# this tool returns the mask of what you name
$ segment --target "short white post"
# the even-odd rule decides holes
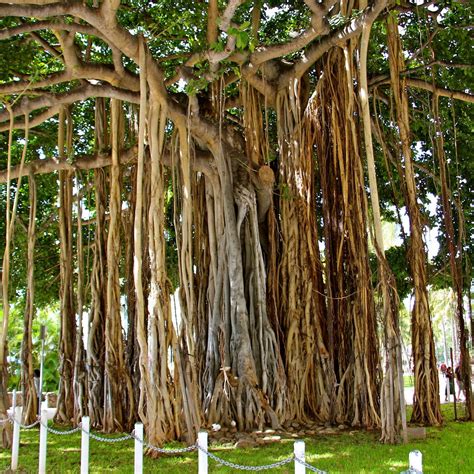
[[[305,445],[304,441],[299,440],[294,442],[294,454],[295,458],[296,458],[304,462],[305,462]],[[304,465],[299,462],[295,459],[295,474],[304,474],[306,473],[306,469]]]
[[[205,431],[199,431],[198,436],[198,446],[206,452],[204,452],[199,448],[198,455],[198,474],[208,474],[208,459],[207,455],[208,447],[208,433]]]
[[[47,443],[47,425],[48,421],[46,409],[41,411],[40,426],[40,436],[39,457],[39,461],[38,474],[46,474],[46,465]]]
[[[90,429],[90,418],[87,416],[83,416],[81,422],[81,471],[80,469],[81,474],[88,474],[89,470],[89,443],[90,435],[89,437]]]
[[[410,469],[414,469],[417,473],[421,473],[423,472],[422,465],[422,453],[418,450],[414,450],[409,453],[409,467]]]
[[[21,420],[22,408],[16,406],[16,399],[17,397],[16,390],[13,390],[12,407],[13,432],[12,449],[11,466],[11,470],[13,471],[17,470],[18,466],[19,447],[20,437],[20,424]]]
[[[134,454],[134,474],[143,474],[143,439],[144,441],[143,432],[143,424],[139,422],[135,424],[134,435],[135,433]]]

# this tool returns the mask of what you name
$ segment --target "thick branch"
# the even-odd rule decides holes
[[[407,86],[425,90],[435,93],[439,96],[444,97],[460,100],[465,102],[474,103],[474,95],[460,91],[454,91],[437,86],[433,84],[420,79],[406,78],[405,81]],[[382,79],[378,77],[376,82],[376,86],[390,83],[390,78]],[[372,86],[372,80],[371,83]]]
[[[21,176],[26,176],[30,174],[46,174],[62,170],[76,171],[79,170],[89,170],[107,167],[111,165],[111,154],[98,153],[94,155],[85,155],[80,157],[76,157],[75,161],[71,163],[67,161],[54,159],[39,159],[31,162],[24,165],[21,171]],[[194,154],[193,165],[194,171],[199,171],[208,174],[213,173],[212,160],[212,155],[208,152],[200,150],[196,150]],[[122,151],[119,155],[120,164],[125,165],[130,164],[135,162],[137,157],[137,146]],[[13,166],[10,171],[10,179],[17,179],[20,174],[20,166]],[[170,153],[166,151],[163,155],[163,161],[165,165],[171,166],[172,162]],[[0,183],[5,183],[7,180],[7,169],[0,171]]]
[[[99,154],[93,155],[86,155],[76,159],[73,163],[67,161],[54,159],[41,159],[33,161],[24,165],[22,172],[22,176],[26,176],[30,174],[46,174],[62,170],[70,170],[70,171],[95,169],[110,166],[111,162],[111,158],[110,154]],[[126,164],[133,162],[136,158],[137,149],[134,147],[123,151],[120,155],[120,164]],[[11,179],[17,179],[20,174],[20,166],[11,167]],[[0,183],[6,182],[6,177],[7,171],[4,170],[0,172]]]
[[[387,0],[376,0],[373,5],[367,8],[364,12],[353,19],[346,25],[333,31],[328,35],[322,38],[320,42],[309,48],[308,52],[290,70],[281,77],[280,82],[280,87],[285,87],[290,79],[290,78],[295,77],[299,78],[303,76],[306,71],[332,47],[342,43],[357,35],[361,32],[364,25],[373,22],[387,5]]]
[[[61,30],[85,34],[98,37],[99,38],[104,39],[100,32],[90,25],[75,23],[68,23],[57,21],[40,21],[33,23],[26,23],[15,27],[7,28],[0,30],[0,40],[7,39],[22,34],[35,32],[43,30]]]
[[[97,86],[93,85],[88,85],[78,88],[66,93],[60,94],[49,94],[33,99],[25,98],[13,108],[13,116],[16,117],[31,113],[32,111],[45,108],[58,106],[60,104],[69,104],[74,102],[92,97],[100,97],[115,98],[133,103],[139,103],[139,97],[136,93],[106,85]],[[9,116],[8,111],[4,110],[0,112],[0,122],[5,122],[9,120]]]
[[[209,0],[208,11],[207,34],[207,41],[209,46],[213,45],[217,41],[218,35],[218,25],[217,27],[218,9],[217,0]]]

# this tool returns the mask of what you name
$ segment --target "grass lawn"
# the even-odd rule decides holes
[[[378,440],[379,434],[352,430],[343,431],[338,434],[305,438],[306,446],[306,460],[319,469],[334,473],[400,473],[408,468],[408,453],[416,448],[422,452],[424,473],[474,473],[474,452],[472,445],[474,438],[474,423],[454,422],[453,407],[444,404],[442,408],[446,423],[443,428],[428,428],[426,439],[413,441],[406,445],[393,446],[380,444]],[[127,441],[113,444],[101,443],[91,439],[90,450],[90,473],[133,473],[133,441]],[[285,458],[291,455],[293,448],[293,440],[282,440],[281,442],[250,449],[234,449],[229,445],[215,445],[210,448],[211,452],[226,460],[246,465],[258,465],[271,463]],[[80,466],[80,434],[60,436],[48,433],[47,473],[78,473]],[[192,453],[176,457],[162,457],[158,459],[145,458],[144,473],[197,473],[197,453]],[[19,463],[21,473],[37,473],[39,431],[34,429],[27,431],[22,430]],[[209,460],[209,473],[230,473],[236,471]],[[10,460],[10,451],[1,451],[0,456],[0,471],[3,472],[9,468]],[[261,472],[290,473],[295,471],[292,463],[280,468]]]

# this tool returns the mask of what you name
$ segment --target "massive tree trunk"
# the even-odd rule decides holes
[[[233,419],[241,430],[254,427],[262,427],[266,422],[278,427],[279,422],[274,409],[283,410],[285,393],[284,386],[275,334],[269,322],[265,306],[266,291],[259,237],[255,192],[245,171],[237,169],[247,160],[241,157],[236,157],[223,148],[223,143],[217,140],[213,144],[213,153],[217,171],[206,175],[208,222],[211,247],[210,254],[211,258],[209,279],[212,298],[209,326],[206,365],[203,385],[204,407],[208,414],[208,421],[229,424]],[[246,275],[246,265],[257,265],[250,272]],[[232,164],[238,162],[237,168],[233,171]]]
[[[405,69],[398,29],[398,23],[396,17],[390,16],[387,21],[390,70],[397,122],[401,144],[401,152],[404,164],[405,201],[410,224],[409,258],[411,275],[414,287],[415,300],[412,312],[412,345],[415,385],[414,402],[412,421],[430,425],[439,425],[442,420],[440,409],[438,377],[432,328],[429,309],[426,266],[426,254],[423,241],[420,210],[417,201],[416,185],[413,167],[410,136],[408,104],[408,99],[405,80],[401,73]]]

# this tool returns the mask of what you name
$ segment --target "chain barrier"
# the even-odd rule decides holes
[[[46,427],[47,431],[57,435],[67,435],[72,434],[81,430],[80,426],[77,427],[69,430],[57,430],[48,426],[48,423],[45,424],[40,421],[41,426]]]
[[[17,423],[21,428],[26,429],[30,429],[40,424],[40,420],[36,420],[36,421],[28,425],[25,425],[18,421],[14,419],[11,419],[12,424],[13,423]]]
[[[0,420],[0,424],[3,425],[8,423],[13,424],[18,424],[21,428],[26,429],[30,429],[36,426],[41,422],[38,420],[28,425],[25,425],[15,419],[10,415],[8,415],[8,418]]]
[[[163,454],[181,454],[193,451],[199,447],[196,445],[191,445],[187,447],[183,448],[161,448],[153,445],[139,438],[135,434],[134,429],[131,434],[131,437],[142,444],[144,448],[149,449],[152,451],[157,452]]]
[[[57,435],[67,435],[82,431],[87,434],[92,438],[100,442],[115,443],[121,442],[132,439],[142,443],[143,447],[155,452],[163,454],[181,454],[193,451],[197,449],[202,452],[208,457],[222,465],[233,469],[247,471],[262,471],[281,467],[294,461],[302,465],[307,469],[318,474],[327,474],[327,472],[320,470],[299,458],[293,455],[280,461],[271,464],[255,466],[247,466],[227,461],[212,453],[197,444],[191,445],[184,448],[170,448],[166,449],[155,446],[137,437],[134,431],[130,434],[115,438],[109,438],[98,435],[83,429],[81,423],[75,428],[68,430],[57,430],[48,426],[48,423],[44,424],[40,419],[29,425],[24,425],[9,414],[8,418],[0,420],[0,425],[4,425],[8,423],[17,424],[24,429],[31,429],[39,424],[44,427],[50,432]],[[406,471],[401,474],[423,474],[415,468],[410,468]]]
[[[294,458],[295,462],[297,462],[302,465],[309,470],[320,474],[327,474],[327,472],[325,471],[320,470],[304,461],[301,459],[295,456]]]
[[[191,445],[187,447],[183,448],[171,448],[167,449],[161,448],[158,447],[141,440],[137,438],[133,438],[136,439],[142,443],[144,447],[151,450],[152,451],[164,454],[181,454],[193,451],[198,448],[197,447],[196,445]]]
[[[115,438],[109,438],[94,434],[94,433],[83,430],[86,434],[87,434],[93,439],[100,442],[113,443],[117,443],[132,439],[134,438],[130,434],[126,434],[123,436]]]
[[[259,471],[277,468],[290,463],[294,461],[295,457],[293,456],[277,462],[271,464],[256,466],[250,466],[240,465],[223,459],[208,451],[201,447],[202,446],[197,445],[197,448],[207,456],[224,466],[239,470],[250,471]]]

